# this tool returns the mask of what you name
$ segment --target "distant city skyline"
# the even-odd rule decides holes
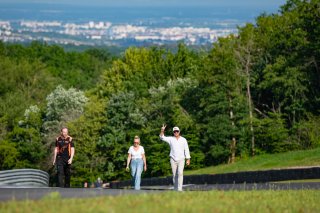
[[[225,37],[231,34],[237,34],[239,26],[243,26],[249,22],[253,23],[256,17],[263,13],[279,13],[280,6],[284,4],[286,0],[245,0],[241,1],[237,0],[119,0],[76,0],[0,0],[0,40],[7,42],[19,42],[23,43],[38,40],[53,44],[130,46],[135,45],[156,45],[173,44],[181,40],[188,45],[209,45],[215,42],[221,37]]]
[[[16,4],[27,3],[25,4],[32,3],[59,4],[78,5],[90,5],[97,6],[95,5],[108,6],[213,6],[211,7],[218,6],[230,6],[234,7],[239,6],[258,7],[263,9],[265,7],[271,7],[278,8],[286,2],[286,0],[270,0],[266,1],[252,0],[241,0],[243,1],[235,0],[160,0],[162,1],[156,0],[116,0],[118,1],[110,0],[93,0],[89,1],[85,0],[76,0],[78,1],[72,0],[0,0],[0,3],[9,3],[13,4],[18,3]]]

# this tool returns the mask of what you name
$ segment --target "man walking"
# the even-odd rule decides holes
[[[170,160],[173,176],[174,189],[178,191],[182,191],[183,179],[183,173],[185,161],[185,159],[187,159],[186,164],[188,167],[190,164],[190,154],[188,144],[186,139],[180,135],[180,130],[177,126],[173,128],[173,132],[174,136],[172,137],[168,137],[164,136],[164,132],[167,125],[163,125],[161,129],[160,135],[160,139],[168,143],[170,147]]]
[[[61,134],[60,136],[56,138],[54,153],[53,165],[57,164],[58,176],[58,185],[61,187],[70,187],[70,178],[71,166],[75,151],[74,144],[71,137],[68,134],[68,129],[64,127],[64,128],[61,129]]]

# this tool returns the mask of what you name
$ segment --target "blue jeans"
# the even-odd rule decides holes
[[[135,190],[140,190],[141,176],[141,174],[143,170],[143,166],[144,164],[142,159],[140,158],[136,159],[131,159],[131,162],[130,166],[131,168],[132,184],[133,185]]]

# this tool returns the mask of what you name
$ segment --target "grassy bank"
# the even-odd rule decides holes
[[[56,195],[37,201],[21,201],[23,202],[12,201],[4,203],[0,203],[0,208],[1,212],[18,212],[29,213],[44,212],[48,213],[51,212],[55,213],[63,210],[63,212],[75,212],[79,213],[84,212],[151,212],[155,213],[158,212],[320,212],[320,204],[318,200],[320,196],[320,191],[312,190],[290,191],[269,191],[232,191],[186,192],[181,193],[171,192],[152,194],[129,195],[113,197],[113,196],[81,199],[62,199]]]
[[[305,166],[320,166],[320,159],[319,155],[320,151],[320,148],[316,148],[318,149],[298,151],[283,153],[275,154],[261,155],[248,159],[240,160],[233,164],[228,164],[209,167],[197,170],[189,171],[185,171],[185,175],[198,174],[213,174],[235,172],[243,171],[264,170],[278,168],[283,168]]]

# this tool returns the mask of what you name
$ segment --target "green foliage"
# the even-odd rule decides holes
[[[54,45],[50,46],[44,43],[37,42],[33,42],[27,46],[12,44],[6,44],[2,46],[2,50],[0,53],[3,56],[8,57],[18,62],[22,60],[26,60],[30,63],[39,62],[43,64],[50,75],[58,78],[63,86],[80,88],[81,89],[88,89],[93,87],[97,83],[101,73],[104,69],[109,67],[112,57],[107,50],[95,49],[90,49],[84,52],[67,52],[61,47]]]
[[[284,112],[284,116],[288,116],[289,125],[293,125],[305,116],[306,111],[316,112],[319,108],[319,86],[319,52],[319,19],[319,2],[316,0],[307,1],[299,0],[290,0],[282,7],[281,14],[269,16],[264,15],[257,18],[257,42],[262,55],[259,73],[263,73],[264,77],[260,77],[259,81],[261,81],[263,85],[270,84],[267,90],[260,91],[265,99],[264,108],[281,108],[281,112]],[[274,94],[275,91],[270,91],[271,87],[279,90],[281,95]],[[276,103],[280,97],[280,102],[286,101],[288,103]],[[268,79],[272,79],[271,83]]]
[[[14,159],[18,159],[9,167],[28,167],[41,168],[47,170],[51,162],[51,147],[55,137],[59,132],[59,128],[67,122],[78,117],[82,110],[78,110],[74,103],[84,103],[81,99],[74,102],[50,102],[49,110],[44,109],[46,104],[45,99],[48,95],[59,83],[68,86],[74,85],[79,88],[84,87],[92,87],[103,70],[109,66],[111,57],[105,50],[89,50],[85,53],[65,52],[62,48],[34,42],[27,46],[12,44],[6,44],[1,42],[0,47],[0,122],[0,140],[10,141],[10,143],[15,149],[12,151]],[[59,111],[60,107],[54,104],[63,104],[64,111]],[[35,103],[39,106],[32,107]],[[14,150],[18,150],[17,156]],[[74,74],[79,72],[79,76]],[[37,113],[33,113],[36,108]]]
[[[201,92],[203,93],[200,97],[200,107],[201,107],[197,113],[197,123],[200,124],[201,131],[205,134],[202,135],[204,144],[203,151],[207,152],[206,157],[206,164],[209,165],[227,162],[228,158],[231,154],[230,146],[233,137],[239,142],[246,136],[243,133],[243,129],[247,128],[241,123],[241,120],[246,119],[246,111],[247,111],[244,88],[244,78],[239,71],[240,64],[237,60],[234,49],[236,44],[234,38],[232,38],[220,39],[219,43],[215,44],[209,55],[205,58],[203,71],[201,72],[199,77],[202,85]],[[240,152],[239,148],[236,152]],[[232,118],[230,113],[232,113]]]
[[[284,152],[290,150],[290,144],[288,140],[288,131],[285,126],[285,121],[282,117],[281,119],[281,114],[275,113],[269,113],[267,117],[258,120],[257,118],[255,121],[255,129],[256,129],[255,133],[257,149],[260,150],[257,152],[275,153],[280,152]]]
[[[0,153],[1,151],[0,160],[0,169],[3,170],[7,170],[12,169],[14,168],[16,164],[18,159],[19,153],[15,146],[15,144],[4,140],[1,140],[0,143]]]
[[[67,89],[69,90],[64,89],[61,85],[58,85],[54,91],[48,95],[46,99],[47,103],[46,116],[49,121],[56,120],[60,120],[64,119],[61,117],[68,115],[75,114],[75,116],[82,113],[84,104],[88,101],[86,97],[82,91],[77,91],[77,90],[73,88]]]
[[[113,179],[120,176],[121,177],[128,176],[124,169],[125,167],[127,152],[133,138],[138,132],[133,129],[137,129],[141,128],[146,120],[140,112],[136,105],[135,100],[134,94],[130,92],[126,93],[120,92],[120,93],[111,97],[106,107],[106,118],[108,121],[105,125],[100,139],[97,144],[101,154],[106,160],[104,163],[104,170],[108,179]]]
[[[306,85],[307,80],[303,72],[300,71],[300,69],[295,67],[293,68],[287,65],[284,57],[279,57],[276,62],[272,65],[267,65],[264,71],[263,70],[265,80],[259,85],[264,91],[266,93],[272,93],[272,99],[271,101],[276,111],[285,113],[287,115],[290,122],[292,125],[298,118],[298,120],[302,117],[305,110],[304,106],[307,100],[306,95],[308,89]]]
[[[68,123],[74,121],[79,118],[84,111],[84,107],[88,100],[84,93],[73,88],[68,89],[64,89],[60,84],[46,98],[47,102],[47,106],[45,112],[45,118],[42,127],[42,139],[46,152],[46,156],[43,160],[43,165],[47,168],[51,169],[52,161],[52,156],[55,138],[57,137],[62,127],[66,127]],[[74,143],[76,143],[76,139],[73,139]]]
[[[45,156],[46,150],[42,143],[42,140],[39,131],[33,128],[27,128],[15,127],[9,136],[14,143],[16,143],[16,147],[18,152],[19,152],[19,158],[17,162],[16,167],[21,168],[35,168],[39,169],[43,162],[41,162]]]
[[[89,182],[93,182],[99,177],[106,181],[106,180],[110,180],[105,174],[106,172],[103,167],[106,161],[105,157],[103,156],[104,152],[97,147],[97,144],[100,139],[100,136],[103,130],[103,125],[106,121],[105,112],[105,101],[97,99],[98,98],[93,96],[89,98],[88,102],[85,107],[83,115],[81,115],[79,119],[72,121],[68,123],[69,131],[73,138],[75,143],[76,154],[74,158],[73,169],[73,185],[82,187],[85,181]]]
[[[170,168],[168,163],[169,147],[163,142],[159,141],[158,135],[160,130],[159,129],[162,123],[167,123],[169,134],[173,134],[171,130],[173,126],[179,126],[183,135],[188,141],[189,147],[192,151],[191,156],[193,164],[190,168],[198,168],[203,165],[204,155],[199,144],[200,142],[199,133],[193,118],[183,104],[185,104],[188,97],[189,91],[197,87],[197,81],[186,78],[179,78],[175,80],[169,80],[165,86],[161,86],[157,88],[153,88],[149,89],[150,96],[143,104],[142,109],[144,113],[148,115],[147,131],[152,131],[148,134],[154,134],[148,136],[148,145],[145,150],[152,154],[150,158],[149,156],[150,165],[154,168],[153,175],[159,175],[163,174],[168,175],[170,174]],[[155,156],[161,156],[156,158]]]
[[[45,158],[46,150],[42,142],[42,136],[40,132],[42,123],[40,109],[36,106],[31,106],[25,110],[24,119],[19,121],[19,126],[15,126],[13,130],[9,133],[7,137],[16,145],[14,146],[19,154],[15,163],[15,168],[43,168],[43,164],[42,160]]]
[[[49,91],[53,88],[53,84],[55,83],[55,79],[50,76],[45,69],[43,64],[36,61],[31,63],[24,58],[18,61],[8,57],[0,57],[0,117],[6,117],[8,126],[5,128],[11,129],[15,123],[17,117],[22,116],[24,111],[29,105],[42,102],[45,97]]]
[[[320,120],[319,116],[308,116],[306,119],[301,121],[294,126],[292,130],[292,137],[295,142],[299,144],[299,148],[312,148],[319,147],[320,143],[320,129],[319,124]]]

